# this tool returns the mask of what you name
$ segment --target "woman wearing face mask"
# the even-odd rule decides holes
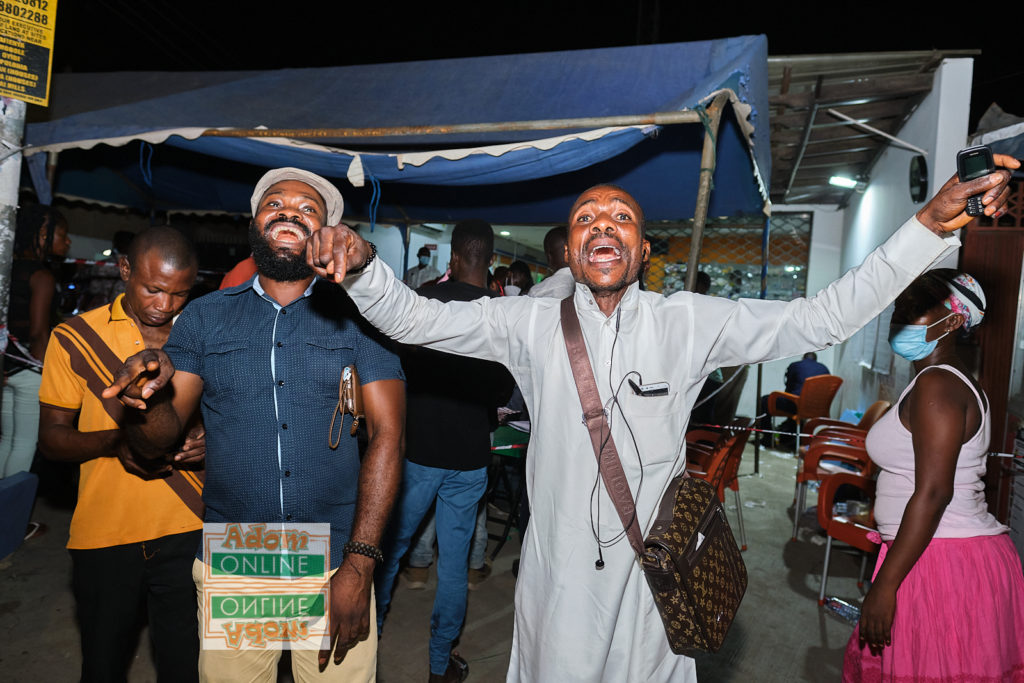
[[[983,483],[990,432],[989,401],[957,355],[954,342],[958,330],[970,330],[983,319],[985,307],[985,293],[971,276],[942,268],[921,275],[896,300],[889,337],[894,352],[912,361],[916,376],[896,404],[870,431],[865,446],[879,468],[875,513],[882,543],[872,587],[864,600],[860,622],[847,645],[843,681],[1024,681],[1024,581],[1020,562],[1006,528],[987,511]]]
[[[504,290],[504,296],[512,296],[527,295],[533,283],[532,275],[528,266],[524,261],[516,260],[510,264],[508,268]]]

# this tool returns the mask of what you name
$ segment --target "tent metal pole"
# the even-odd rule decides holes
[[[769,215],[765,220],[762,236],[761,269],[759,298],[763,300],[767,298],[767,268],[769,255],[771,224],[771,219]],[[761,398],[763,390],[763,363],[757,363],[757,378],[754,414],[759,416],[761,412]],[[757,437],[754,442],[754,474],[759,474],[760,450],[761,434],[756,432]]]
[[[364,138],[421,135],[433,135],[540,130],[585,129],[619,126],[648,125],[665,125],[701,122],[700,114],[692,109],[639,115],[592,117],[441,125],[355,128],[271,129],[210,129],[203,132],[202,136],[232,137],[347,138]],[[707,111],[715,108],[721,111],[721,102],[728,96],[724,93],[716,96]]]
[[[708,119],[706,126],[701,161],[701,165],[691,241],[690,252],[687,264],[686,287],[688,291],[695,291],[697,273],[702,244],[703,233],[707,218],[713,176],[716,158],[716,140],[727,96],[722,92],[708,105],[706,112]]]
[[[20,151],[22,144],[24,132],[26,105],[25,101],[4,97],[0,101],[0,142],[5,150],[16,150],[13,154],[6,156],[0,164],[0,330],[3,334],[3,349],[7,347],[8,308],[13,260],[18,198],[18,185],[20,177],[23,156]],[[3,356],[0,352],[0,371],[3,367]]]

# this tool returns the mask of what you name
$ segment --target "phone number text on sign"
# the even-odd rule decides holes
[[[36,11],[26,6],[9,2],[0,1],[0,12],[10,15],[16,18],[33,22],[46,27],[49,23],[49,16],[39,11]],[[39,2],[42,6],[39,8],[45,13],[47,3],[42,0],[16,0],[19,2],[27,4],[31,2],[35,6],[35,2]]]

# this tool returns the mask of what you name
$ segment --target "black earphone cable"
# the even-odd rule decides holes
[[[640,468],[640,478],[635,497],[638,501],[643,484],[643,466],[635,436],[618,399],[618,394],[629,377],[635,374],[642,385],[643,381],[640,373],[634,370],[628,371],[620,380],[617,387],[613,384],[614,353],[618,339],[621,317],[621,307],[616,312],[615,334],[610,354],[608,377],[609,390],[612,394],[607,410],[608,418],[606,422],[607,429],[604,433],[601,448],[601,453],[610,439],[615,408],[617,408],[631,438]],[[628,525],[610,539],[600,539],[600,512],[599,489],[602,482],[600,458],[598,460],[598,472],[592,489],[590,506],[592,533],[598,546],[598,557],[594,567],[599,570],[604,567],[602,548],[613,545],[626,536]],[[633,515],[628,524],[632,524],[636,517],[636,505],[634,505]],[[596,522],[594,517],[595,498],[598,496]]]

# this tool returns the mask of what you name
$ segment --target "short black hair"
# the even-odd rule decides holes
[[[546,233],[543,242],[543,247],[546,253],[564,250],[568,237],[567,225],[560,225],[552,228]]]
[[[815,352],[808,352],[803,355],[803,359],[806,360],[816,361],[817,357]]]
[[[456,223],[453,229],[451,240],[451,250],[453,254],[457,254],[468,262],[473,264],[488,263],[494,251],[494,236],[492,226],[486,221],[479,219],[467,219]]]
[[[520,260],[516,260],[511,263],[508,268],[508,277],[512,284],[516,284],[520,286],[523,294],[527,293],[534,283],[532,275],[528,264]]]
[[[425,252],[428,257],[431,253],[431,251],[428,247],[424,246],[423,246],[419,248],[417,252],[417,257]]]
[[[136,235],[129,245],[126,254],[129,264],[135,263],[144,255],[152,251],[157,251],[163,261],[178,270],[198,269],[198,259],[196,251],[192,243],[183,233],[169,226],[156,226],[147,228]]]
[[[112,240],[112,248],[119,254],[125,254],[127,253],[132,241],[135,237],[135,233],[127,230],[120,230],[114,233]]]
[[[702,270],[698,272],[696,279],[696,284],[698,291],[707,292],[711,285],[711,279],[709,274]]]

